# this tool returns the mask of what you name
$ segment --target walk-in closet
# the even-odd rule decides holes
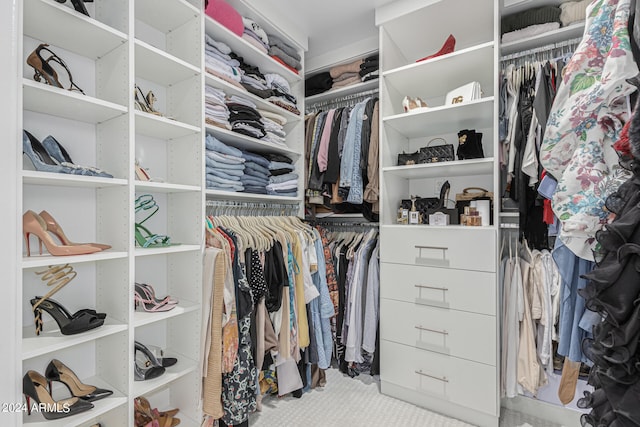
[[[636,0],[366,0],[320,2],[281,0],[7,0],[0,4],[0,50],[4,55],[0,84],[0,131],[5,151],[0,160],[4,204],[0,216],[5,238],[0,250],[4,275],[1,341],[0,425],[20,427],[274,427],[323,426],[510,427],[640,427],[640,293],[639,260],[640,118],[636,113],[640,83],[640,3]]]

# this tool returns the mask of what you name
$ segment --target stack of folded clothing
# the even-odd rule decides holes
[[[237,95],[233,95],[227,99],[226,105],[229,109],[230,114],[229,119],[232,131],[246,135],[255,138],[260,139],[266,136],[265,130],[261,120],[261,116],[256,109],[257,107],[253,102],[243,97]]]
[[[560,19],[561,11],[560,7],[551,5],[530,9],[503,17],[501,20],[502,43],[511,42],[552,31],[559,28],[561,21]]]
[[[205,67],[207,72],[228,82],[236,86],[240,87],[241,77],[242,72],[239,67],[240,63],[230,55],[231,51],[230,47],[223,43],[216,41],[205,33]]]
[[[268,87],[265,77],[260,71],[258,67],[253,66],[246,63],[243,58],[232,53],[231,56],[240,63],[240,68],[243,73],[241,79],[241,85],[248,91],[262,98],[267,98],[272,95],[272,91]]]
[[[210,189],[237,192],[244,191],[245,189],[241,181],[245,168],[245,159],[242,157],[243,153],[236,148],[227,145],[220,141],[212,135],[207,135],[205,143],[206,149],[206,187]]]
[[[375,54],[364,59],[363,63],[360,66],[359,76],[360,76],[362,82],[363,82],[379,78],[379,55]]]
[[[268,54],[274,59],[296,74],[301,68],[301,62],[300,64],[301,57],[295,49],[278,36],[269,34],[268,36],[269,44]]]
[[[229,121],[229,111],[226,105],[225,94],[222,90],[207,85],[205,88],[205,120],[207,124],[227,129],[231,129]]]
[[[244,173],[240,180],[244,187],[244,192],[259,194],[267,194],[267,190],[266,188],[269,183],[270,173],[268,167],[270,162],[264,157],[257,154],[246,151],[242,151],[242,158],[245,160],[244,165],[245,166]]]
[[[333,80],[329,72],[322,72],[306,79],[305,82],[305,97],[309,97],[315,95],[326,92],[332,88]]]
[[[267,99],[270,102],[298,115],[301,114],[297,107],[297,100],[291,93],[291,89],[287,80],[279,74],[273,73],[268,74],[264,74],[269,88],[274,91],[274,94]]]
[[[285,117],[267,110],[258,109],[258,111],[262,117],[262,121],[266,134],[266,136],[261,140],[282,146],[286,146],[286,134],[283,127],[287,121]]]
[[[298,175],[295,171],[295,167],[291,159],[281,154],[270,154],[265,156],[270,160],[268,167],[271,176],[269,179],[269,184],[266,186],[267,194],[288,197],[297,197],[298,179]]]
[[[332,67],[329,72],[333,80],[332,89],[337,89],[359,83],[362,81],[359,73],[361,71],[361,67],[364,63],[364,59],[359,59],[350,63]]]
[[[269,45],[269,39],[265,31],[256,22],[249,18],[243,17],[242,19],[244,26],[244,30],[242,36],[242,38],[257,48],[257,49],[266,54],[268,53]]]

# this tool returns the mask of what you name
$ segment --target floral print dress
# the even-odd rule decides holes
[[[552,201],[553,211],[563,223],[559,238],[575,255],[588,260],[593,260],[592,250],[596,247],[595,233],[610,220],[610,214],[603,206],[609,192],[602,189],[615,190],[606,184],[616,173],[618,159],[612,147],[628,117],[628,105],[626,97],[636,89],[625,80],[638,75],[638,68],[633,59],[627,26],[630,12],[630,0],[595,0],[587,7],[587,19],[584,36],[570,61],[564,69],[564,76],[551,111],[540,152],[541,162],[545,169],[557,179],[558,185]]]

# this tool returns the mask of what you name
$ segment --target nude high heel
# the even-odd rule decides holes
[[[56,236],[60,240],[63,245],[72,246],[86,245],[94,247],[100,250],[105,250],[111,248],[111,246],[106,244],[94,243],[75,243],[69,240],[61,227],[57,222],[47,211],[42,210],[39,215],[45,222],[47,226],[47,230]]]
[[[39,254],[42,255],[42,243],[44,242],[46,248],[49,253],[54,256],[63,256],[89,254],[100,251],[100,249],[89,245],[57,245],[51,236],[47,231],[47,224],[38,214],[28,209],[23,216],[23,233],[25,238],[27,251],[27,256],[30,256],[30,245],[29,238],[32,233],[39,238]]]

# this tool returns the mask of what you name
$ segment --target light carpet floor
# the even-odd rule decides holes
[[[351,378],[342,374],[336,369],[327,369],[327,385],[323,388],[317,388],[297,399],[290,396],[283,398],[270,397],[263,400],[263,410],[250,416],[249,427],[336,427],[341,426],[358,427],[363,426],[372,427],[383,426],[422,427],[474,427],[467,423],[432,412],[409,403],[380,394],[379,383],[372,377],[367,375]],[[512,411],[504,410],[501,417],[501,427],[558,427],[557,425]]]

